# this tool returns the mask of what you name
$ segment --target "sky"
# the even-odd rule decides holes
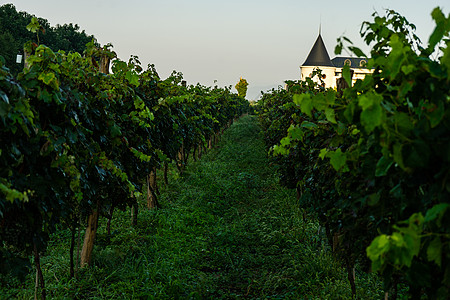
[[[102,45],[110,43],[120,59],[127,61],[132,54],[138,56],[144,68],[149,64],[154,64],[161,78],[166,78],[175,70],[182,73],[188,84],[201,84],[207,86],[230,86],[234,87],[241,77],[249,81],[247,99],[255,101],[264,92],[284,85],[284,81],[299,79],[300,75],[299,67],[305,60],[318,35],[319,27],[330,57],[335,57],[334,50],[338,36],[346,36],[367,53],[369,49],[360,37],[359,32],[362,22],[373,20],[372,13],[384,14],[385,9],[394,9],[418,27],[416,33],[425,44],[435,25],[429,13],[438,5],[448,16],[450,3],[446,0],[414,1],[410,0],[372,1],[365,0],[317,1],[289,0],[130,0],[79,0],[75,1],[55,0],[0,0],[0,4],[13,3],[17,9],[47,19],[51,25],[70,23],[77,24],[88,34],[93,34]]]

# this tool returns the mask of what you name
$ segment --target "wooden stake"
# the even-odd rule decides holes
[[[158,208],[160,207],[157,197],[156,192],[156,168],[154,168],[154,169],[149,175],[147,178],[147,206],[149,209]]]
[[[86,229],[84,241],[83,246],[81,253],[81,268],[83,268],[90,265],[91,261],[93,248],[97,230],[98,226],[98,215],[99,217],[98,209],[97,209],[92,212],[88,219],[88,225]]]
[[[105,74],[109,74],[109,72],[110,58],[105,56],[104,55],[101,59],[99,69],[100,72]]]
[[[164,162],[164,176],[163,174],[165,184],[168,185],[168,162],[166,162],[168,161]]]
[[[80,266],[80,250],[81,232],[81,226],[79,226],[78,229],[77,247],[77,252],[75,264],[75,278]]]
[[[131,208],[131,220],[132,226],[137,226],[138,207],[138,203],[137,202],[133,204]]]
[[[74,261],[74,257],[75,243],[75,239],[77,224],[77,220],[74,218],[72,225],[71,232],[70,254],[70,278],[74,278],[75,274]]]
[[[34,256],[34,261],[36,269],[36,280],[35,295],[35,299],[37,299],[37,294],[39,285],[40,285],[41,291],[41,299],[45,300],[46,296],[46,293],[44,280],[42,272],[40,265],[40,256],[37,247],[36,243],[33,243],[34,249],[33,248]]]

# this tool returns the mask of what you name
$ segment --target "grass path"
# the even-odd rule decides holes
[[[322,239],[317,235],[318,227],[314,221],[303,222],[303,214],[293,192],[280,187],[275,173],[268,163],[256,119],[250,115],[242,118],[226,131],[217,148],[212,150],[199,161],[190,165],[183,177],[171,181],[168,187],[162,187],[161,201],[163,208],[156,211],[141,210],[138,226],[134,228],[129,225],[129,212],[118,212],[113,220],[111,236],[107,236],[104,225],[100,228],[94,252],[93,266],[79,273],[77,279],[67,280],[68,259],[67,254],[68,233],[59,233],[50,247],[52,251],[42,261],[50,296],[55,298],[104,299],[224,299],[244,298],[249,299],[351,299],[351,291],[344,272],[330,254]],[[382,299],[382,287],[371,277],[366,276],[357,278],[358,293],[362,299]],[[21,293],[23,299],[33,294],[33,275]]]

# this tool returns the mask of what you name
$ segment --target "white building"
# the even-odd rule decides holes
[[[363,58],[347,57],[337,57],[330,59],[326,48],[320,33],[319,33],[318,37],[304,63],[300,66],[301,72],[301,79],[304,80],[308,77],[310,77],[313,70],[317,68],[321,69],[326,87],[336,88],[336,80],[342,76],[342,70],[345,64],[349,64],[350,68],[354,73],[352,79],[353,83],[358,79],[363,79],[368,74],[372,73],[374,71],[366,67],[367,60]]]

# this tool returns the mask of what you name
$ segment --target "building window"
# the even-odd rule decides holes
[[[346,59],[344,62],[344,66],[345,65],[351,66],[351,60],[350,59]]]
[[[366,60],[361,60],[360,63],[360,67],[365,67],[367,63]]]

